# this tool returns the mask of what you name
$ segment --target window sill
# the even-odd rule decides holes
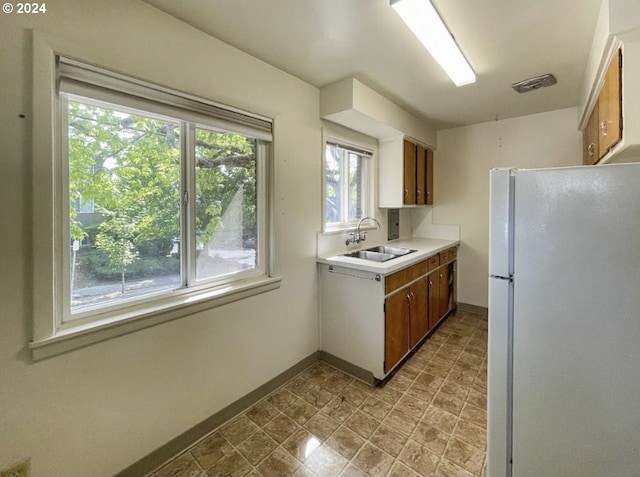
[[[90,323],[67,328],[63,330],[58,330],[56,334],[47,338],[29,343],[33,360],[37,361],[139,330],[246,298],[279,288],[281,281],[280,277],[268,277],[263,275],[258,277],[213,289],[199,290],[193,293],[176,297],[138,309],[135,313],[121,314]]]

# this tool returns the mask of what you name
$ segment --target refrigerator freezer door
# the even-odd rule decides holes
[[[489,275],[506,277],[510,276],[513,270],[511,265],[510,254],[511,221],[512,217],[512,194],[513,188],[512,169],[495,169],[490,172],[490,215],[489,232],[490,236],[489,245]]]
[[[622,164],[604,166],[517,171],[515,191],[515,211],[513,360],[513,477],[567,477],[637,476],[640,468],[640,228],[640,164]]]
[[[488,353],[488,383],[487,446],[488,452],[487,475],[494,477],[508,477],[508,463],[510,451],[510,360],[510,339],[513,287],[511,281],[492,277],[489,281],[489,320]]]

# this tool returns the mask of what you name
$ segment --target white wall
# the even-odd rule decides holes
[[[0,469],[30,455],[33,476],[111,476],[319,349],[318,345],[318,307],[315,256],[315,237],[319,222],[321,132],[318,89],[199,32],[137,0],[47,1],[47,13],[35,15],[0,14],[0,122],[0,222],[2,241],[0,252]],[[99,65],[275,118],[275,193],[276,273],[283,277],[281,289],[38,362],[30,362],[27,344],[31,335],[31,242],[48,238],[31,236],[30,154],[31,134],[31,28],[62,39]],[[35,190],[35,201],[43,200]]]
[[[541,114],[438,131],[438,148],[435,153],[434,172],[434,197],[435,205],[431,214],[414,214],[413,230],[417,230],[425,226],[422,222],[432,218],[435,224],[461,224],[461,243],[458,256],[458,302],[487,307],[489,169],[498,167],[538,168],[581,164],[581,135],[576,129],[576,108],[571,108]]]

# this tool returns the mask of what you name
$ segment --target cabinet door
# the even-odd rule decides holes
[[[426,198],[425,203],[428,205],[433,205],[433,201],[434,195],[433,191],[434,189],[434,181],[433,177],[434,169],[434,158],[433,151],[427,149],[426,152]]]
[[[409,349],[409,324],[410,302],[409,287],[406,287],[389,296],[385,300],[385,351],[384,372],[386,373],[390,370],[402,359]]]
[[[428,307],[428,284],[427,277],[424,277],[413,283],[410,288],[411,305],[410,312],[410,347],[412,348],[426,335],[429,330]]]
[[[622,137],[621,100],[621,78],[622,56],[620,49],[612,60],[608,68],[605,78],[604,84],[598,100],[599,133],[599,158],[603,157]]]
[[[439,271],[435,270],[427,276],[428,284],[428,306],[429,326],[429,330],[433,329],[439,320],[439,286],[440,282],[439,277]]]
[[[417,145],[416,148],[416,204],[422,205],[426,204],[427,194],[426,182],[427,178],[427,168],[426,151],[424,147]]]
[[[598,103],[596,103],[583,134],[583,165],[593,165],[600,159],[598,141],[599,137],[599,112]]]
[[[449,287],[449,265],[441,267],[438,271],[439,286],[438,293],[438,305],[439,309],[438,316],[438,320],[442,318],[449,311],[450,295],[450,291],[452,291],[452,287]]]
[[[403,163],[404,175],[404,191],[403,204],[416,204],[416,151],[415,153],[416,148],[415,144],[411,143],[410,141],[404,140],[404,159]]]

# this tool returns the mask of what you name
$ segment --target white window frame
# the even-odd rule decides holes
[[[375,152],[373,148],[359,142],[353,138],[345,139],[344,136],[329,133],[324,135],[322,157],[323,157],[322,180],[322,229],[324,233],[340,232],[355,229],[360,218],[372,215],[375,210],[373,184],[375,183],[373,175],[375,168]],[[326,150],[328,144],[336,144],[340,147],[364,155],[363,174],[363,197],[364,205],[362,213],[362,217],[337,223],[328,224],[326,221],[326,172],[327,163]],[[348,172],[345,167],[341,164],[341,178],[343,193],[348,192]],[[343,177],[345,172],[347,177]],[[348,200],[346,206],[348,208]]]
[[[63,155],[64,142],[61,138],[61,131],[58,64],[60,57],[71,58],[71,53],[63,52],[67,46],[56,39],[34,32],[33,85],[33,336],[30,346],[33,360],[45,358],[77,348],[278,288],[282,279],[272,276],[273,252],[271,219],[272,185],[272,143],[268,140],[258,142],[257,186],[258,202],[258,268],[223,278],[199,282],[179,289],[154,295],[150,294],[141,299],[85,312],[80,319],[64,319],[69,310],[69,270],[68,189],[67,185],[68,165]],[[65,60],[65,64],[86,64],[88,71],[110,73],[117,80],[123,79],[131,81],[131,89],[137,93],[148,88],[155,89],[158,93],[155,98],[168,98],[170,110],[179,112],[181,101],[202,104],[202,111],[189,110],[186,114],[193,125],[210,129],[224,129],[256,137],[251,133],[235,127],[234,118],[239,114],[247,116],[249,125],[254,118],[257,125],[271,124],[272,120],[150,83],[89,66],[89,61],[76,55],[79,61]],[[183,209],[184,227],[196,228]],[[213,108],[221,114],[214,121],[207,113]],[[108,101],[109,89],[103,87],[100,93],[108,96],[95,99]],[[147,112],[133,100],[132,106]],[[225,122],[224,111],[229,111],[229,121]],[[76,94],[65,87],[66,93]],[[193,128],[186,134],[193,134]],[[163,111],[151,111],[159,114]]]

